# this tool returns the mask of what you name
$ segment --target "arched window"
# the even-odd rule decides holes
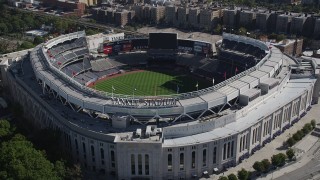
[[[75,141],[76,150],[78,150],[78,142],[76,138]]]
[[[91,145],[91,152],[93,158],[95,155],[94,148],[95,147]]]
[[[206,161],[207,157],[206,159],[207,153],[206,149],[203,149],[203,166],[206,166]]]
[[[192,159],[191,168],[195,168],[195,151],[193,151],[192,154]]]
[[[184,170],[184,153],[180,153],[180,170]]]
[[[83,153],[86,153],[86,149],[84,141],[82,144],[83,144]]]
[[[115,161],[115,157],[113,149],[111,152],[111,161]]]
[[[214,147],[213,152],[213,164],[215,164],[217,159],[217,147]]]
[[[101,159],[104,159],[104,149],[102,148],[100,148]]]
[[[168,154],[168,171],[172,171],[172,154]]]
[[[147,153],[145,156],[145,175],[149,175],[149,156]]]
[[[115,165],[115,154],[113,150],[110,151],[111,157],[111,167],[113,167],[114,169]]]
[[[141,175],[142,175],[142,156],[140,153],[138,156],[138,174]]]
[[[131,154],[131,174],[134,175],[135,175],[135,155],[133,154]]]

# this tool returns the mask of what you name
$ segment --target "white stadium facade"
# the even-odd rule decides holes
[[[76,61],[82,57],[81,65],[86,66],[83,55],[90,53],[86,47],[86,36],[83,31],[71,34],[60,36],[36,47],[23,55],[17,55],[16,59],[3,58],[0,63],[2,82],[10,91],[13,99],[24,107],[24,112],[26,117],[33,120],[34,125],[40,128],[51,128],[60,130],[63,136],[62,141],[67,151],[86,169],[120,179],[188,179],[199,177],[205,172],[211,174],[236,165],[240,163],[284,131],[289,128],[307,113],[313,103],[317,103],[319,92],[317,64],[312,61],[306,61],[302,62],[283,54],[275,47],[260,41],[241,36],[229,34],[223,34],[223,40],[216,43],[218,53],[234,53],[238,56],[246,56],[249,46],[263,54],[250,68],[246,68],[241,72],[211,87],[192,92],[165,96],[148,97],[138,96],[127,96],[100,92],[86,86],[92,79],[83,79],[89,75],[76,79],[77,74],[83,75],[84,70],[69,73],[65,68],[72,61]],[[185,51],[178,54],[189,52]]]

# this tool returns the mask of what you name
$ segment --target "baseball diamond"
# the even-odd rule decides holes
[[[190,75],[177,71],[155,71],[148,70],[144,71],[138,71],[128,74],[124,73],[119,76],[115,77],[111,77],[103,81],[96,83],[92,88],[103,91],[111,93],[112,91],[118,93],[118,94],[131,95],[133,94],[141,96],[147,96],[166,95],[189,92],[197,90],[197,82],[198,84],[198,89],[206,88],[212,85],[211,81],[206,80]]]

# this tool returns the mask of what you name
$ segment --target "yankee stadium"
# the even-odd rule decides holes
[[[200,177],[204,174],[213,174],[237,165],[278,136],[304,116],[314,103],[318,103],[319,85],[317,64],[311,60],[300,61],[284,54],[272,44],[242,36],[224,33],[221,40],[214,44],[194,39],[182,39],[175,33],[150,33],[145,36],[133,37],[122,36],[108,41],[87,37],[84,31],[63,35],[48,41],[28,51],[5,58],[0,61],[1,75],[5,86],[10,89],[13,99],[24,107],[24,113],[26,117],[33,120],[33,124],[40,128],[53,128],[62,132],[64,146],[76,162],[80,163],[85,169],[119,179],[188,179]]]

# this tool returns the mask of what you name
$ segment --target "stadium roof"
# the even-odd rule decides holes
[[[168,147],[173,146],[181,146],[203,142],[208,142],[214,140],[212,139],[217,139],[226,137],[232,135],[232,133],[240,132],[244,130],[249,126],[256,124],[261,118],[268,116],[270,112],[274,112],[281,107],[287,104],[287,99],[293,99],[296,97],[298,97],[301,92],[306,90],[307,88],[311,88],[312,84],[316,79],[298,79],[290,80],[287,86],[281,91],[273,98],[264,99],[264,103],[259,104],[249,112],[235,121],[226,125],[223,127],[214,129],[211,131],[194,135],[184,137],[174,138],[168,138],[164,139],[163,145]]]

